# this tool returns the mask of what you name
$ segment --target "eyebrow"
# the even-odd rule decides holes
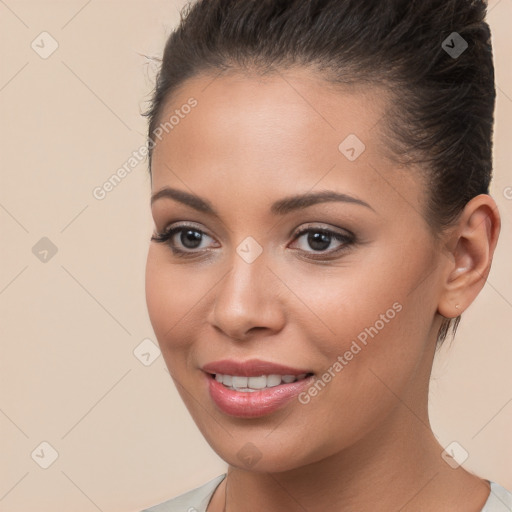
[[[375,212],[375,211],[369,204],[362,200],[346,194],[328,190],[311,193],[310,192],[286,197],[273,203],[269,211],[275,215],[284,215],[319,203],[330,202],[340,202],[356,204],[363,206]],[[161,198],[165,198],[172,199],[188,206],[198,211],[220,217],[218,213],[209,201],[191,193],[169,187],[165,187],[152,195],[151,200],[151,205]]]

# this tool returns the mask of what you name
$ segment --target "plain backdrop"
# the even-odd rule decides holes
[[[157,350],[146,308],[144,290],[144,265],[153,226],[149,208],[150,185],[146,161],[129,161],[145,142],[146,119],[141,116],[153,86],[155,68],[145,56],[160,56],[167,37],[178,20],[183,1],[143,0],[0,0],[0,66],[1,172],[0,195],[1,255],[0,278],[0,512],[52,512],[137,511],[195,487],[225,471],[226,465],[205,442],[182,403]],[[512,51],[512,0],[490,1],[488,20],[493,32],[497,90],[493,192],[503,219],[502,233],[488,283],[464,316],[454,343],[440,351],[433,370],[430,401],[432,425],[444,447],[456,440],[469,454],[464,467],[512,489],[512,346],[510,335],[512,324],[512,227],[512,144],[512,70],[509,62]],[[92,193],[124,165],[131,172],[101,200]]]

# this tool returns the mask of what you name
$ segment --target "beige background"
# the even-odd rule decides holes
[[[156,342],[147,314],[144,293],[144,265],[152,224],[148,201],[151,187],[143,160],[102,200],[95,199],[91,191],[109,179],[144,143],[146,120],[140,116],[151,91],[154,69],[141,54],[160,55],[167,35],[178,20],[178,9],[184,1],[100,0],[37,1],[0,0],[0,72],[1,158],[0,213],[1,237],[0,297],[1,318],[0,401],[0,512],[40,512],[138,511],[202,483],[226,470],[224,465],[199,434],[175,390],[161,356],[146,366],[133,352],[146,337]],[[470,454],[464,466],[512,489],[512,344],[509,337],[512,326],[512,227],[512,182],[512,144],[512,70],[509,63],[512,50],[512,0],[491,1],[489,19],[493,34],[498,91],[495,142],[495,179],[492,190],[503,217],[503,230],[488,284],[466,314],[451,350],[444,349],[435,365],[431,393],[432,426],[445,447],[456,439]],[[46,236],[58,250],[55,255],[44,253]],[[51,48],[51,37],[59,48],[46,59],[39,56]],[[40,466],[51,462],[52,449],[41,442],[49,443],[59,456],[46,470]]]

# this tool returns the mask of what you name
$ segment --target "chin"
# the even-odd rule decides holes
[[[286,445],[278,435],[272,440],[273,434],[268,428],[261,435],[241,434],[231,436],[224,431],[222,439],[212,437],[211,432],[203,432],[205,439],[218,456],[231,466],[239,469],[256,473],[279,473],[294,470],[316,462],[328,457],[335,448],[330,447],[330,451],[325,447],[305,446],[304,436],[299,436],[295,439],[288,437]]]

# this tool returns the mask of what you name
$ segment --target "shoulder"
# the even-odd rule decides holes
[[[182,494],[172,499],[141,511],[142,512],[206,512],[206,508],[215,490],[227,474],[223,474],[200,486]],[[489,481],[491,490],[489,497],[484,506],[481,512],[512,512],[512,493],[494,481]]]
[[[184,493],[172,499],[141,511],[142,512],[205,512],[208,504],[215,490],[226,476],[226,474],[223,474],[198,487]]]
[[[503,487],[499,484],[493,481],[489,481],[491,489],[489,497],[483,508],[481,512],[512,512],[512,493]]]

